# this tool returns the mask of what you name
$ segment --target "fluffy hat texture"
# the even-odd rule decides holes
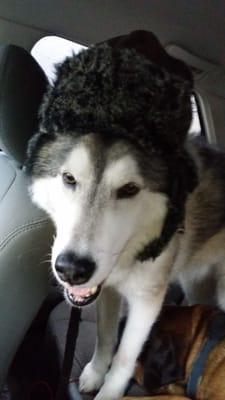
[[[67,58],[57,69],[57,77],[53,85],[46,94],[40,114],[41,118],[41,130],[50,133],[74,132],[74,135],[92,132],[97,132],[107,136],[112,135],[126,138],[144,147],[149,146],[158,148],[167,147],[176,148],[184,143],[191,120],[191,103],[192,79],[188,68],[181,62],[169,56],[152,33],[143,31],[136,31],[131,34],[110,40],[106,43],[96,45],[76,55]]]

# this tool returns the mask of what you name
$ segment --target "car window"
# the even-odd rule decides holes
[[[203,129],[200,120],[200,111],[195,97],[193,94],[192,99],[192,122],[189,131],[190,136],[193,137],[204,135]]]
[[[87,47],[75,42],[56,36],[46,36],[37,42],[34,46],[31,51],[32,56],[33,56],[45,72],[48,78],[50,83],[54,83],[55,73],[55,65],[61,62],[68,56],[72,55],[73,53],[76,54]],[[203,130],[200,121],[199,110],[194,94],[192,97],[192,116],[193,116],[191,125],[189,131],[190,136],[195,137],[203,134]]]
[[[55,65],[61,62],[68,56],[72,55],[73,53],[76,54],[82,50],[88,48],[82,45],[56,36],[47,36],[38,41],[34,46],[31,51],[32,56],[33,56],[45,72],[51,84],[54,80],[55,76]]]

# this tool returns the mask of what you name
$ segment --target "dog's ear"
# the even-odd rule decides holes
[[[143,379],[143,383],[148,392],[153,392],[161,387],[180,380],[184,379],[184,365],[180,365],[179,361],[177,345],[170,334],[162,335],[156,335],[152,334],[150,341],[146,345],[141,357],[141,363],[143,363],[143,368],[144,374]]]

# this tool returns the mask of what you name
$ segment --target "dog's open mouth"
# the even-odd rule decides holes
[[[98,296],[101,290],[101,285],[99,285],[92,288],[86,288],[70,287],[66,289],[65,293],[70,304],[74,306],[79,307],[85,306],[93,302]]]

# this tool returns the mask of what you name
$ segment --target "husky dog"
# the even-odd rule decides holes
[[[64,289],[66,299],[73,306],[85,306],[97,299],[98,319],[98,336],[93,357],[82,373],[79,387],[86,392],[100,389],[94,400],[115,400],[121,397],[134,370],[137,357],[160,311],[169,282],[173,279],[179,280],[191,302],[216,302],[225,309],[225,229],[225,156],[216,151],[185,142],[191,119],[191,95],[193,84],[189,69],[181,62],[170,57],[152,34],[139,31],[93,47],[67,59],[58,67],[56,81],[46,94],[40,112],[40,130],[30,141],[26,166],[30,181],[30,189],[33,201],[49,213],[56,226],[56,235],[52,251],[52,266],[55,276]],[[129,311],[126,327],[117,354],[113,357],[121,295],[127,300]]]

